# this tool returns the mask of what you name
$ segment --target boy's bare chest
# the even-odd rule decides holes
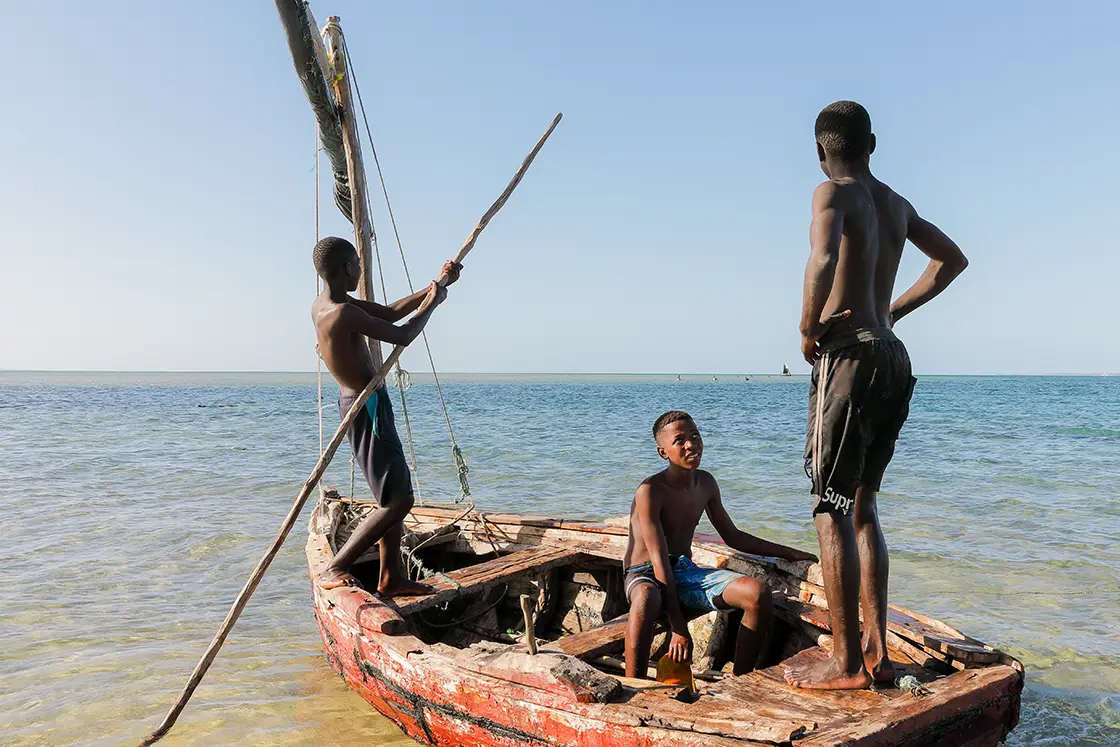
[[[696,528],[705,510],[707,503],[706,497],[696,494],[687,494],[683,493],[665,495],[662,505],[661,518],[663,530],[671,545],[674,539],[690,544]]]

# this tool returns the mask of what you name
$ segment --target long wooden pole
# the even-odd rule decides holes
[[[367,187],[361,145],[358,133],[349,77],[349,69],[347,53],[338,16],[329,16],[324,28],[330,71],[331,85],[340,114],[342,138],[351,188],[352,202],[352,219],[356,247],[360,258],[359,297],[363,300],[374,301],[372,235],[372,217],[368,211]],[[381,342],[370,338],[368,344],[376,367],[380,369],[382,360]]]
[[[376,376],[367,384],[348,411],[302,487],[276,535],[238,595],[214,637],[196,666],[178,699],[157,728],[140,743],[141,747],[153,744],[168,733],[203,678],[227,637],[295,523],[301,511],[346,435],[350,426],[376,387],[380,385],[404,350],[405,346],[396,346],[382,365]],[[558,114],[523,162],[503,192],[485,213],[455,256],[455,262],[461,262],[472,249],[482,231],[493,217],[504,205],[521,180],[537,154],[562,118],[562,114]],[[442,275],[437,281],[446,287],[448,278]],[[426,301],[417,312],[425,310],[428,305]]]

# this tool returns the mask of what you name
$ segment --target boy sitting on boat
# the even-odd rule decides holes
[[[659,456],[669,462],[664,470],[646,479],[637,489],[630,516],[629,545],[624,559],[626,599],[630,607],[625,653],[627,677],[645,678],[655,624],[664,615],[672,632],[668,654],[676,662],[691,661],[692,643],[682,606],[707,610],[741,609],[744,614],[736,643],[733,670],[736,675],[751,671],[755,666],[771,615],[771,595],[765,582],[726,570],[700,568],[691,561],[691,548],[695,530],[704,512],[728,547],[743,552],[792,560],[817,560],[813,555],[752,536],[738,529],[722,504],[718,485],[712,474],[699,469],[703,444],[697,425],[686,412],[672,411],[662,414],[652,426]]]
[[[313,255],[315,267],[326,286],[311,307],[320,355],[340,387],[339,412],[342,419],[377,371],[369,348],[369,339],[407,346],[420,334],[435,307],[446,298],[447,290],[434,282],[429,287],[386,306],[353,298],[348,294],[359,286],[360,268],[359,256],[350,241],[330,236],[315,244]],[[381,596],[424,594],[431,591],[429,586],[408,580],[400,564],[400,545],[403,520],[414,504],[410,473],[396,429],[390,397],[383,383],[368,399],[347,433],[356,461],[379,505],[360,524],[316,581],[322,589],[358,584],[348,569],[372,544],[378,543],[381,569],[377,590]],[[449,261],[442,269],[452,283],[457,279],[462,266]],[[429,306],[400,326],[393,324],[419,308],[429,298]]]

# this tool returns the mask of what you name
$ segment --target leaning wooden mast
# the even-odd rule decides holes
[[[352,197],[351,217],[361,268],[358,292],[361,299],[371,301],[375,300],[373,285],[372,219],[367,198],[367,187],[361,145],[357,130],[355,111],[351,89],[347,51],[338,16],[330,16],[323,31],[329,60],[331,86],[338,111]],[[375,367],[381,369],[382,355],[380,342],[370,339],[369,344]]]

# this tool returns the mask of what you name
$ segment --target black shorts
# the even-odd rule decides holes
[[[804,466],[812,482],[812,494],[815,498],[813,514],[828,512],[849,515],[854,504],[856,487],[861,485],[879,491],[885,470],[893,455],[896,441],[909,413],[909,405],[916,381],[912,375],[910,359],[904,345],[887,329],[858,331],[822,345],[822,356],[813,367],[809,398],[809,412]]]
[[[389,505],[396,499],[412,495],[411,476],[399,437],[396,430],[391,400],[385,387],[379,387],[370,397],[351,425],[348,435],[356,461],[366,479],[374,498],[382,505]],[[358,396],[340,396],[338,402],[340,419],[344,418]]]

